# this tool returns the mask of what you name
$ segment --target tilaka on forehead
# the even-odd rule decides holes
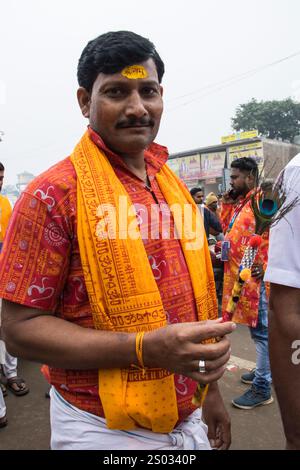
[[[146,78],[148,77],[148,73],[144,66],[140,65],[131,65],[133,66],[128,66],[123,69],[121,73],[123,76],[129,79],[141,79]]]

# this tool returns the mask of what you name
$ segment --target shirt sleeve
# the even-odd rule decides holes
[[[271,228],[270,235],[269,255],[267,269],[265,275],[265,281],[292,287],[300,289],[300,202],[298,202],[293,209],[280,220],[275,226]],[[290,203],[300,196],[300,167],[287,167],[284,174],[284,185],[287,196],[285,205]]]
[[[68,270],[71,242],[67,227],[66,218],[62,211],[62,205],[60,201],[61,194],[55,194],[55,187],[49,186],[48,198],[45,197],[45,193],[40,190],[30,193],[24,192],[16,203],[6,235],[0,259],[0,297],[19,304],[55,313],[64,285]]]

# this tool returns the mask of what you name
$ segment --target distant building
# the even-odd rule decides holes
[[[229,177],[231,164],[234,159],[245,157],[251,157],[256,160],[261,174],[267,178],[276,178],[280,172],[285,166],[296,154],[300,153],[300,145],[258,137],[256,130],[251,132],[236,134],[222,138],[222,144],[171,154],[167,163],[172,170],[185,182],[189,189],[193,187],[202,187],[205,193],[213,192],[216,193],[227,190],[230,182]]]
[[[2,191],[1,193],[8,198],[12,206],[14,206],[15,203],[19,196],[19,193],[16,187],[12,185],[5,185],[4,187],[3,185]]]
[[[18,181],[16,185],[17,189],[20,194],[35,177],[36,176],[26,171],[17,175]]]

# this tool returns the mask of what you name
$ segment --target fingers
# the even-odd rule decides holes
[[[207,356],[206,351],[200,358],[205,361],[205,372],[199,373],[199,360],[194,360],[192,364],[192,370],[189,376],[200,383],[204,384],[213,382],[219,380],[223,375],[226,369],[226,365],[230,358],[231,351],[229,347],[229,343],[226,339],[224,342],[226,348],[224,354],[219,355],[219,352],[217,355],[215,352],[209,353],[210,357],[215,357],[217,358],[208,360],[203,358]],[[211,345],[204,345],[203,344],[204,348]]]
[[[231,443],[231,439],[229,439],[225,442],[224,440],[221,445],[221,446],[216,449],[220,450],[228,450],[230,447]]]
[[[144,338],[143,348],[144,362],[147,367],[161,367],[178,374],[182,374],[194,378],[199,376],[199,360],[212,361],[219,360],[214,367],[216,369],[221,367],[226,362],[226,358],[220,359],[228,353],[230,346],[229,342],[225,335],[232,332],[237,326],[232,322],[222,322],[222,320],[168,325],[160,329],[155,330],[146,334]],[[201,342],[212,338],[221,338],[219,341],[211,344]],[[218,378],[222,375],[223,371],[212,377],[211,380]],[[213,364],[210,364],[210,375],[214,373],[213,368]]]
[[[217,450],[223,450],[222,447],[223,445],[223,441],[219,438],[212,438],[214,439],[209,439],[210,444],[212,448],[212,449]]]
[[[210,432],[209,428],[208,430],[208,434],[207,436],[209,440],[209,442],[212,448],[216,450],[228,450],[231,444],[231,428],[230,421],[227,422],[221,422],[218,424],[216,429],[214,433]]]
[[[258,280],[263,278],[263,273],[259,272],[254,272],[251,274],[252,278],[258,279]]]
[[[231,428],[230,423],[223,423],[218,430],[218,441],[216,448],[219,450],[228,450],[231,444]]]
[[[213,361],[227,354],[230,350],[230,342],[227,337],[222,337],[219,342],[208,344],[209,343],[203,344],[194,345],[190,352],[190,356],[193,360],[197,360],[202,359],[206,361]]]
[[[223,375],[226,369],[226,365],[221,367],[211,372],[207,372],[203,373],[197,372],[189,374],[186,374],[194,380],[201,384],[209,384],[218,381]]]
[[[224,336],[233,332],[236,328],[236,324],[233,322],[224,322],[221,320],[212,321],[214,320],[209,320],[203,322],[195,323],[191,331],[190,340],[196,343],[202,342],[207,339],[215,338]]]
[[[260,270],[259,266],[255,265],[254,264],[251,268],[251,275],[255,277],[256,276],[259,274]]]
[[[252,276],[252,277],[258,280],[262,279],[262,278],[265,276],[261,273],[253,275]]]
[[[264,273],[263,265],[255,263],[255,264],[252,265],[251,272],[251,276],[255,278],[260,279],[263,277]]]
[[[209,344],[201,344],[193,350],[192,354],[193,358],[191,359],[190,364],[186,363],[183,373],[188,376],[201,383],[210,383],[217,380],[222,377],[223,374],[226,369],[226,365],[230,357],[231,352],[230,343],[227,338],[222,338],[219,343]],[[205,361],[205,372],[199,372],[199,361],[200,359]]]
[[[226,365],[230,358],[231,350],[230,352],[230,348],[226,353],[214,360],[205,360],[205,368],[207,372],[212,372]],[[194,366],[195,372],[199,372],[199,361],[195,360],[193,364]]]

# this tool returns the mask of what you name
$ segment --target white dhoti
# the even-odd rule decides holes
[[[51,424],[51,449],[54,450],[212,450],[207,437],[207,427],[201,418],[202,414],[200,409],[196,410],[188,419],[183,422],[169,434],[165,434],[155,433],[149,430],[139,428],[129,431],[121,431],[108,429],[106,425],[106,420],[99,417],[83,411],[73,406],[63,399],[59,393],[52,387],[50,394],[51,398],[50,414]]]

